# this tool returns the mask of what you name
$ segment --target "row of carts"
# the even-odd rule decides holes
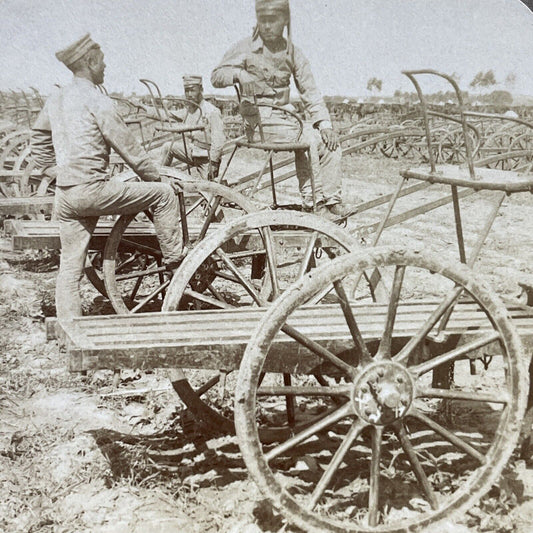
[[[425,162],[401,172],[394,191],[359,204],[353,217],[329,221],[284,202],[285,186],[293,175],[293,151],[308,149],[299,140],[275,146],[256,140],[236,140],[233,149],[266,154],[262,169],[233,180],[230,162],[217,183],[197,179],[193,174],[167,167],[162,171],[178,193],[183,239],[191,250],[173,276],[165,270],[149,212],[99,223],[92,242],[86,273],[96,289],[109,299],[116,314],[83,317],[56,328],[68,348],[71,371],[171,368],[172,385],[190,412],[207,431],[235,433],[248,471],[264,495],[287,521],[307,531],[413,531],[435,526],[442,519],[470,509],[496,481],[519,443],[526,454],[532,418],[528,368],[533,309],[522,302],[501,298],[472,270],[507,195],[533,191],[530,147],[484,155],[476,134],[490,117],[464,112],[459,88],[451,77],[432,70],[405,72],[417,90],[421,104],[421,123],[404,126],[425,141]],[[420,248],[380,246],[384,230],[447,204],[452,205],[458,258],[426,251],[427,235],[420,235]],[[8,224],[15,248],[60,247],[56,223],[43,216],[28,220],[13,219]],[[458,98],[457,115],[435,117],[425,100],[419,81],[432,75],[450,82]],[[443,162],[433,129],[448,119],[462,138],[462,164]],[[463,202],[475,195],[485,195],[490,206],[472,238],[464,236]],[[403,196],[435,189],[440,193],[413,209],[398,214],[396,207]],[[344,136],[343,148],[346,156],[372,144],[355,129]],[[177,136],[184,134],[184,129],[165,127],[157,131]],[[388,142],[395,138],[390,132],[374,133]],[[381,206],[381,216],[374,221],[371,211]],[[506,166],[511,159],[521,161],[511,170]],[[515,123],[530,130],[532,126],[519,119]],[[166,124],[169,116],[157,117]]]

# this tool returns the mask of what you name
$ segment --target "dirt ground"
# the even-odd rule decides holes
[[[163,371],[144,374],[123,370],[119,387],[112,388],[112,372],[100,371],[82,375],[69,373],[66,355],[55,341],[46,341],[44,317],[53,314],[53,292],[58,263],[58,254],[47,252],[12,253],[8,237],[0,239],[0,453],[0,532],[55,532],[139,533],[143,532],[254,533],[293,530],[264,502],[253,482],[249,480],[234,437],[203,434],[186,413]],[[523,194],[506,198],[476,266],[501,295],[520,296],[518,281],[533,282],[533,197]],[[515,456],[498,483],[481,502],[465,516],[442,526],[444,532],[507,532],[528,533],[533,530],[533,466]],[[413,162],[391,160],[374,154],[345,157],[344,187],[347,202],[373,198],[391,191],[398,182],[400,169],[409,167]],[[453,214],[449,205],[384,231],[382,243],[424,246],[448,255],[457,254],[452,226]],[[489,195],[480,194],[466,200],[463,222],[468,236],[477,230],[489,209]],[[400,200],[396,213],[443,194],[436,187]],[[84,301],[89,312],[105,312],[105,304],[87,283],[83,283]],[[378,220],[379,212],[353,217],[348,226],[353,229]]]

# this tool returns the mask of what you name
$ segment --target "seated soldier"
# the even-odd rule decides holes
[[[313,171],[318,212],[329,218],[334,218],[345,215],[349,209],[341,203],[341,152],[338,137],[332,128],[329,114],[324,101],[317,88],[308,62],[300,49],[293,45],[290,38],[290,13],[288,0],[256,0],[257,25],[252,36],[238,42],[224,56],[220,64],[212,71],[211,81],[214,87],[221,88],[239,84],[244,95],[254,95],[258,103],[268,103],[290,109],[290,83],[292,75],[311,123],[305,123],[301,141],[310,145],[310,167],[307,154],[300,151],[296,153],[296,167],[303,207],[306,211],[313,207],[312,190],[309,169]],[[295,123],[287,118],[287,113],[259,106],[265,141],[294,141]],[[287,26],[287,39],[282,35]]]
[[[205,131],[193,131],[185,134],[185,144],[181,134],[177,134],[174,140],[165,144],[162,150],[162,164],[166,166],[170,165],[174,157],[192,167],[208,167],[208,179],[214,180],[218,175],[223,147],[226,139],[224,132],[222,117],[220,110],[203,98],[202,77],[193,75],[188,75],[183,77],[185,97],[196,105],[191,105],[177,113],[172,115],[186,125],[205,125]]]
[[[33,127],[31,137],[32,153],[37,168],[42,168],[43,176],[56,177],[55,210],[59,225],[61,248],[60,266],[56,286],[56,299],[57,317],[61,322],[83,314],[79,287],[91,237],[100,215],[133,214],[152,208],[154,224],[165,263],[169,271],[173,270],[183,257],[177,198],[171,186],[161,181],[158,169],[127,127],[118,113],[112,100],[97,88],[104,80],[104,54],[88,33],[83,38],[57,53],[56,57],[75,75],[71,83],[55,91],[48,99]],[[144,182],[123,182],[109,178],[109,156],[112,147]]]

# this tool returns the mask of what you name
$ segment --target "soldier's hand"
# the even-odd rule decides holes
[[[331,128],[323,128],[320,132],[322,139],[328,150],[333,151],[337,149],[339,145],[339,141],[337,133]]]
[[[180,186],[179,182],[176,178],[164,174],[160,174],[160,182],[168,184],[173,190],[175,194],[182,191],[183,190]]]
[[[240,84],[241,90],[241,95],[245,97],[249,97],[254,96],[261,93],[260,89],[258,85],[255,81],[249,81],[251,82],[242,83]]]
[[[238,75],[238,79],[242,96],[253,96],[260,93],[260,88],[255,77],[246,71],[245,70],[241,70]]]

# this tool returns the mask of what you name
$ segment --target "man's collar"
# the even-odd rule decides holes
[[[257,33],[257,34],[252,37],[252,47],[251,45],[252,52],[255,52],[260,51],[264,48],[264,44],[258,32]],[[286,50],[287,44],[287,40],[283,37],[282,38],[284,43],[284,47]]]

